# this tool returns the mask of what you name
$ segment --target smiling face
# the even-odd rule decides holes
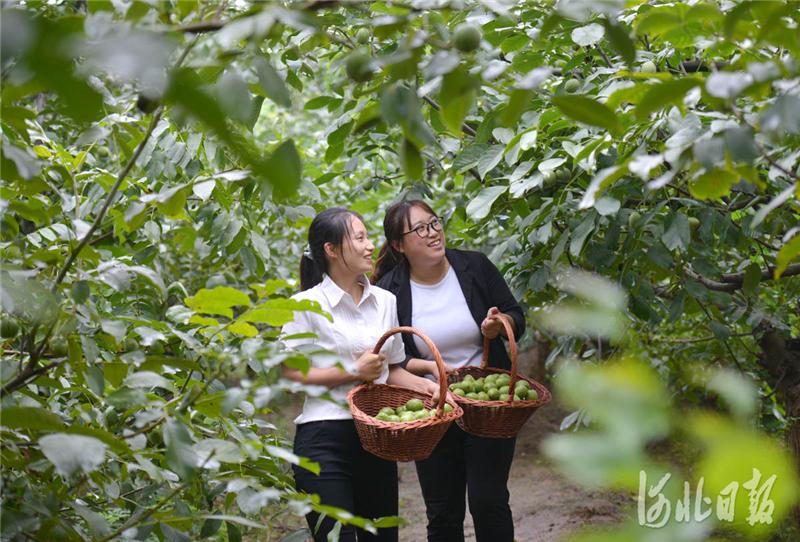
[[[410,208],[409,217],[410,222],[405,231],[410,232],[403,236],[397,247],[405,256],[412,267],[421,266],[431,266],[440,264],[445,255],[445,236],[443,231],[436,231],[431,227],[425,226],[439,220],[436,216],[418,205]],[[422,238],[412,230],[421,227]]]
[[[371,272],[373,264],[372,257],[375,248],[369,239],[363,222],[357,216],[351,216],[347,233],[340,250],[336,251],[331,243],[326,243],[325,249],[330,261],[331,265],[339,266],[342,271],[359,275]]]

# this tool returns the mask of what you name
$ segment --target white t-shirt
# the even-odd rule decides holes
[[[294,321],[283,325],[282,336],[313,332],[317,338],[283,339],[284,344],[293,350],[307,343],[332,352],[334,356],[316,356],[312,366],[324,368],[332,367],[339,363],[347,370],[355,369],[355,362],[362,353],[372,350],[380,337],[391,328],[398,326],[396,299],[392,293],[370,284],[364,276],[359,280],[365,288],[358,304],[328,276],[324,275],[323,281],[314,287],[294,295],[292,299],[317,301],[333,318],[332,322],[323,316],[312,312],[298,311],[294,312]],[[330,389],[330,394],[340,405],[327,400],[309,396],[306,397],[302,413],[295,420],[296,424],[322,420],[352,419],[346,400],[347,393],[359,383],[350,383]],[[376,383],[385,383],[388,376],[388,365],[402,362],[405,358],[405,352],[400,333],[388,338],[381,351],[386,357],[384,368]]]
[[[411,324],[429,337],[439,350],[445,363],[452,368],[459,368],[470,365],[480,365],[482,356],[483,338],[479,328],[472,316],[452,265],[443,279],[438,284],[426,285],[410,281],[412,304]],[[426,359],[433,359],[432,353],[421,339],[415,335],[414,341],[420,353]]]

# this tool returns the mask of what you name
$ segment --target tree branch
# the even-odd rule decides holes
[[[721,281],[709,279],[698,274],[688,266],[683,269],[688,277],[699,282],[709,289],[717,291],[733,292],[743,287],[745,272],[721,274]],[[780,278],[800,275],[800,264],[793,264],[788,266]],[[777,266],[768,266],[767,270],[762,270],[761,275],[761,281],[774,280],[774,272]]]

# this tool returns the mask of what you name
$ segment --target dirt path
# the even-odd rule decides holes
[[[557,541],[583,527],[607,524],[621,521],[632,502],[624,496],[612,493],[587,491],[571,483],[558,473],[539,453],[538,447],[544,436],[557,430],[565,412],[554,405],[549,405],[537,411],[524,427],[519,436],[509,481],[510,502],[515,526],[515,539],[521,542],[535,541],[540,542]],[[399,467],[400,477],[400,513],[406,522],[400,532],[400,540],[406,542],[424,541],[426,520],[424,505],[413,463],[401,463]],[[465,522],[466,540],[475,540],[471,517],[468,512]]]

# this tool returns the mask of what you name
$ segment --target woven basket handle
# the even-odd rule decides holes
[[[509,346],[511,361],[511,378],[509,384],[509,401],[514,401],[514,391],[517,380],[518,380],[517,371],[517,346],[513,329],[506,318],[501,317],[501,321],[506,331]],[[488,364],[489,352],[491,340],[484,335],[483,344],[483,355],[481,368],[487,368]]]
[[[436,362],[439,375],[439,399],[437,407],[437,415],[441,416],[444,406],[447,393],[447,384],[446,367],[438,349],[428,336],[415,328],[408,326],[400,326],[389,330],[380,338],[373,349],[373,353],[378,354],[386,341],[393,335],[400,333],[410,333],[416,335],[422,339],[432,353]]]

